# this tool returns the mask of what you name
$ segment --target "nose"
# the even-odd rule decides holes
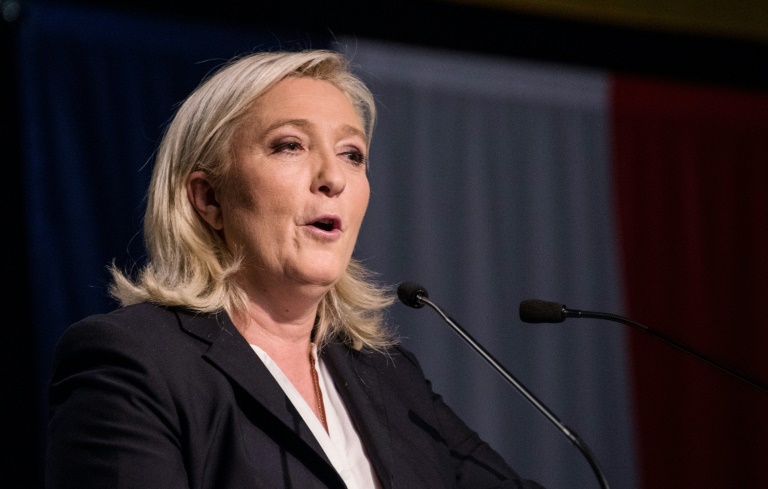
[[[319,154],[316,162],[315,173],[311,189],[313,193],[318,192],[330,196],[338,195],[343,191],[346,185],[346,174],[344,173],[343,162],[340,161],[334,151],[330,150],[326,150]]]

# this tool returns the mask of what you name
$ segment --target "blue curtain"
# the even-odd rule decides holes
[[[524,325],[518,318],[518,302],[531,298],[554,300],[575,308],[622,312],[622,296],[610,177],[607,77],[602,73],[344,39],[341,44],[377,96],[380,112],[371,152],[371,202],[356,253],[389,284],[411,279],[421,283],[439,304],[594,450],[613,487],[633,488],[637,485],[624,330],[587,320],[559,325]],[[436,388],[459,413],[519,471],[553,489],[597,486],[594,475],[577,449],[430,310],[394,306],[391,317],[406,345],[415,351]]]
[[[35,324],[37,329],[40,413],[46,413],[46,387],[56,340],[69,324],[89,314],[104,312],[116,306],[107,295],[108,276],[107,266],[114,258],[120,267],[143,262],[142,220],[145,194],[151,172],[153,153],[176,106],[197,86],[202,78],[233,56],[280,47],[287,49],[327,46],[326,40],[305,38],[296,42],[275,32],[255,32],[214,25],[199,25],[101,10],[25,3],[19,30],[18,55],[20,78],[25,183],[25,200]],[[45,419],[39,420],[38,435],[42,441]]]

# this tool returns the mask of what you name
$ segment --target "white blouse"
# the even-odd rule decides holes
[[[316,346],[311,347],[318,375],[318,379],[323,398],[328,432],[304,399],[275,362],[261,349],[255,345],[251,346],[278,383],[310,429],[328,458],[349,489],[380,489],[375,473],[365,453],[363,445],[346,408],[322,359],[318,358]]]

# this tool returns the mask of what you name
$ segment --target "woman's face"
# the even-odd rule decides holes
[[[366,173],[367,142],[360,119],[347,96],[328,82],[305,78],[284,79],[260,97],[234,141],[234,163],[230,177],[218,194],[221,211],[221,228],[225,241],[235,251],[241,251],[245,259],[241,277],[250,290],[266,290],[286,284],[312,285],[328,289],[339,279],[349,262],[368,203],[370,189]]]

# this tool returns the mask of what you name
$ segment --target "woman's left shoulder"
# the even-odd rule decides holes
[[[384,363],[385,366],[389,366],[393,368],[414,368],[421,372],[421,367],[414,353],[409,350],[400,344],[396,344],[381,350],[369,350],[368,352],[372,358]]]
[[[416,357],[411,351],[399,344],[381,348],[364,347],[358,351],[344,344],[332,342],[325,347],[325,358],[331,357],[331,361],[349,363],[357,372],[375,370],[379,377],[391,377],[402,380],[406,378],[424,379],[424,374]]]

